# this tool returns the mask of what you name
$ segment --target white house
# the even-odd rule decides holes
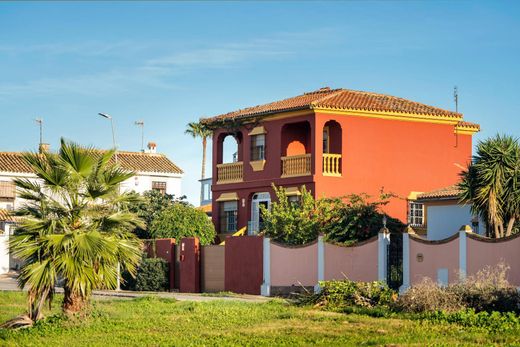
[[[424,224],[426,228],[426,236],[428,240],[441,240],[451,236],[459,231],[461,226],[466,225],[470,225],[475,233],[485,235],[486,229],[484,222],[471,212],[471,205],[461,204],[459,200],[460,191],[456,185],[453,185],[425,193],[421,193],[417,195],[417,203],[424,205],[424,213],[425,217]]]
[[[183,172],[180,168],[163,154],[156,153],[156,147],[155,143],[149,143],[147,152],[117,151],[117,163],[124,169],[135,172],[135,176],[125,181],[121,185],[122,191],[133,191],[140,193],[151,190],[157,190],[178,197],[182,196],[181,183]],[[8,211],[13,210],[23,204],[23,200],[17,197],[13,180],[17,178],[38,179],[25,161],[21,152],[0,152],[0,274],[5,273],[5,263],[9,256],[5,253],[8,236],[14,231],[14,221],[9,215]],[[41,146],[40,151],[47,150],[46,146]]]

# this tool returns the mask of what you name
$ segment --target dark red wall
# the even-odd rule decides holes
[[[253,236],[244,236],[240,237],[227,237],[225,247],[225,290],[237,293],[259,295],[261,286],[263,281],[263,237]]]
[[[175,255],[174,251],[175,247],[175,239],[170,238],[166,239],[156,239],[155,254],[154,256],[153,251],[148,248],[148,255],[153,257],[161,258],[168,262],[169,268],[169,276],[170,290],[174,289],[174,284],[175,268],[174,263],[175,259]]]
[[[189,237],[191,238],[182,238],[180,245],[180,283],[179,288],[180,292],[192,293],[196,293],[200,292],[200,246],[198,238]]]

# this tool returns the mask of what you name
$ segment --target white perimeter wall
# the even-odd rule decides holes
[[[7,234],[3,234],[1,235],[0,236],[0,275],[5,274],[9,271],[9,262],[8,243],[9,237]]]
[[[472,225],[472,214],[470,210],[470,205],[455,205],[436,206],[427,206],[427,240],[439,240],[447,238],[457,233],[462,225]],[[485,224],[480,219],[479,224],[479,234],[485,234]]]

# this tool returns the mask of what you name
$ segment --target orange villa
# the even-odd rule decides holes
[[[419,228],[424,224],[424,207],[416,200],[418,194],[454,184],[458,179],[458,172],[471,160],[472,146],[472,135],[479,131],[479,125],[464,121],[462,114],[388,95],[344,89],[321,89],[271,103],[246,108],[200,121],[213,129],[213,147],[212,218],[218,232],[222,236],[247,226],[249,235],[258,232],[262,226],[259,205],[269,206],[274,197],[271,184],[285,187],[290,199],[298,199],[299,189],[303,184],[316,197],[330,197],[363,192],[375,197],[382,191],[398,195],[384,208],[388,214]],[[231,162],[224,162],[223,140],[229,136],[236,140],[236,154]]]

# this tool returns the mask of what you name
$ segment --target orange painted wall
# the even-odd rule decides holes
[[[411,191],[425,192],[456,183],[461,170],[459,166],[466,166],[471,157],[472,143],[470,135],[458,135],[458,143],[451,125],[372,118],[318,113],[315,119],[316,144],[322,143],[322,129],[327,120],[336,120],[342,127],[342,177],[326,177],[321,174],[321,161],[317,160],[316,174],[314,178],[317,196],[337,196],[347,194],[364,192],[377,197],[381,189],[398,195],[402,199],[394,199],[385,209],[387,213],[406,222],[407,207],[406,198]],[[322,157],[322,145],[315,147],[317,159]]]

